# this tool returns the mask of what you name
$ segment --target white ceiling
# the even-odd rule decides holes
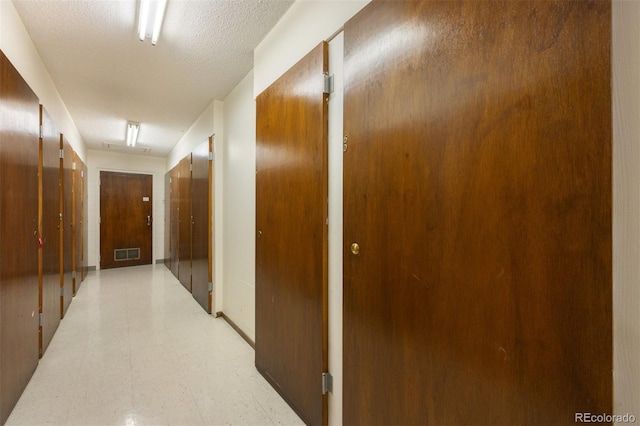
[[[165,157],[213,99],[222,100],[253,67],[253,50],[291,5],[294,0],[169,0],[160,37],[156,46],[152,46],[149,39],[141,43],[136,35],[139,3],[135,0],[13,0],[14,4],[78,129],[89,149],[105,149],[105,144],[125,146],[126,121],[141,122],[138,145],[151,148],[148,155]]]

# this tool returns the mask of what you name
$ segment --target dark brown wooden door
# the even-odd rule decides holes
[[[5,422],[37,366],[39,351],[38,303],[39,297],[38,272],[38,245],[37,241],[38,217],[39,100],[4,54],[0,51],[0,425]]]
[[[192,207],[192,289],[193,296],[197,301],[209,314],[212,310],[212,292],[209,288],[209,284],[212,280],[212,193],[213,175],[212,162],[209,158],[209,154],[212,150],[212,137],[208,141],[197,146],[192,153],[191,199]]]
[[[179,260],[178,265],[178,277],[180,282],[190,293],[192,289],[192,238],[191,234],[192,230],[191,197],[191,154],[182,159],[178,165],[178,256]]]
[[[152,264],[152,183],[153,177],[150,175],[100,171],[100,238],[101,256],[100,265],[101,269],[148,264]]]
[[[610,68],[611,18],[609,1],[571,1],[374,1],[345,25],[345,63],[344,130],[349,142],[344,161],[344,424],[574,424],[574,412],[612,413],[611,116]]]
[[[171,186],[170,207],[171,211],[170,218],[170,222],[171,256],[170,255],[171,270],[174,276],[178,279],[179,261],[179,194],[178,165],[170,171],[170,182]]]
[[[41,333],[41,355],[45,352],[60,322],[60,223],[59,216],[60,172],[59,145],[60,135],[52,119],[43,106],[41,106],[41,123],[42,127],[41,152],[42,166],[40,175],[41,193],[40,211],[41,215],[41,226],[40,237],[42,241],[41,253],[42,259],[42,266],[40,296],[40,311],[42,316]]]
[[[88,170],[87,165],[81,162],[82,168],[81,180],[82,196],[82,212],[81,221],[82,243],[82,282],[86,279],[88,271],[88,184],[87,186]]]
[[[171,173],[170,171],[165,174],[165,192],[164,211],[165,215],[164,220],[164,233],[165,237],[164,242],[164,257],[163,257],[165,266],[169,269],[171,269]]]
[[[81,228],[82,212],[82,186],[81,188],[82,163],[75,150],[73,153],[72,176],[72,254],[72,271],[73,295],[75,296],[80,286],[82,278],[82,232]]]
[[[59,149],[64,153],[60,159],[60,174],[61,178],[60,197],[60,216],[61,248],[60,252],[61,260],[61,266],[60,285],[62,289],[60,298],[61,318],[65,315],[73,297],[73,243],[73,194],[72,190],[73,186],[73,151],[68,141],[60,134],[60,145]]]
[[[307,424],[321,424],[327,422],[326,399],[322,394],[321,374],[327,367],[326,266],[327,244],[326,208],[327,199],[327,98],[323,91],[323,73],[328,70],[327,44],[323,42],[257,97],[256,257],[256,367],[289,403]]]

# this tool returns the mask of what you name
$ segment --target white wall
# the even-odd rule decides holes
[[[629,413],[640,419],[640,50],[638,46],[640,39],[640,1],[613,1],[613,38],[612,65],[613,87],[613,259],[614,363],[614,413],[623,415]]]
[[[223,192],[224,238],[222,249],[225,266],[223,278],[224,284],[224,312],[251,340],[255,341],[255,200],[256,107],[253,97],[253,72],[250,72],[227,97],[224,101],[224,161]]]
[[[39,98],[40,102],[47,110],[55,122],[58,128],[65,136],[74,150],[86,164],[87,158],[85,144],[78,131],[71,117],[33,43],[11,1],[0,0],[0,48]]]
[[[297,0],[275,26],[254,50],[254,96],[258,95],[292,66],[323,40],[327,40],[334,34],[341,29],[346,22],[367,4],[371,0]]]
[[[88,265],[99,269],[100,241],[100,228],[99,224],[100,208],[100,196],[99,179],[100,171],[114,171],[147,174],[153,175],[153,192],[152,197],[153,225],[152,236],[153,240],[152,255],[153,263],[164,258],[164,177],[166,170],[165,159],[156,157],[133,155],[92,150],[87,150],[88,186]]]

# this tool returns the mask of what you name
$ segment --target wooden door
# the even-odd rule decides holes
[[[149,264],[152,264],[152,175],[100,171],[100,238],[101,256],[100,265],[101,269]]]
[[[82,212],[81,221],[82,243],[82,282],[86,279],[88,271],[88,187],[87,183],[88,175],[88,169],[85,163],[81,162],[82,168],[81,180],[82,196]]]
[[[178,263],[178,276],[179,280],[184,287],[191,292],[192,288],[192,284],[191,280],[192,276],[192,239],[191,235],[192,229],[191,198],[191,153],[178,163]]]
[[[179,259],[179,202],[178,165],[170,171],[170,182],[171,186],[170,207],[171,211],[170,218],[170,229],[171,251],[171,270],[174,276],[178,279]]]
[[[165,191],[164,210],[165,214],[164,221],[164,255],[163,257],[165,266],[169,269],[171,269],[171,170],[165,174]]]
[[[374,1],[345,25],[345,57],[344,130],[348,141],[344,161],[344,424],[574,424],[574,412],[612,413],[611,114],[610,68],[611,18],[609,1],[571,1]]]
[[[42,136],[40,140],[41,148],[40,189],[40,210],[41,224],[40,237],[42,241],[41,256],[40,312],[42,317],[40,332],[40,355],[44,354],[60,322],[60,222],[59,218],[60,170],[59,145],[60,135],[52,119],[44,107],[40,106],[41,116]]]
[[[212,136],[208,141],[204,142],[194,149],[192,156],[191,194],[192,204],[192,290],[193,296],[208,313],[212,313],[212,289],[208,286],[212,282],[212,239],[213,235],[212,208],[212,190],[213,186],[212,161],[209,156],[212,151]]]
[[[308,424],[327,423],[326,396],[322,395],[322,373],[327,369],[327,227],[326,223],[328,178],[327,173],[327,97],[323,92],[323,75],[328,69],[327,44],[323,42],[257,97],[256,216],[257,241],[256,247],[256,367],[302,418]]]
[[[0,425],[5,422],[37,366],[39,351],[38,303],[39,297],[38,272],[38,218],[39,100],[4,54],[0,52],[0,294]]]
[[[72,229],[73,225],[73,213],[72,209],[73,197],[72,189],[73,185],[73,151],[69,143],[61,133],[59,150],[63,153],[59,160],[60,168],[60,180],[61,184],[60,189],[60,241],[61,245],[60,252],[60,282],[61,292],[60,299],[61,319],[65,315],[73,297],[73,246],[74,242]]]
[[[82,207],[82,186],[81,182],[82,178],[82,163],[76,152],[73,152],[72,175],[72,216],[71,220],[72,228],[72,273],[73,293],[74,297],[80,286],[82,278],[82,229],[81,225]]]

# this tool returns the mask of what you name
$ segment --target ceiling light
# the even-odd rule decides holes
[[[140,5],[138,27],[138,32],[139,40],[143,41],[147,38],[151,38],[151,43],[155,46],[159,37],[160,31],[162,25],[166,7],[167,0],[140,0]]]
[[[139,123],[129,122],[128,121],[127,127],[127,131],[126,142],[127,146],[133,147],[136,144],[140,126]]]

